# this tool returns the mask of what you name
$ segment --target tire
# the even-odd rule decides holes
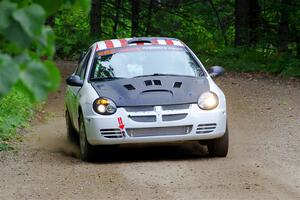
[[[67,132],[67,137],[69,141],[74,143],[78,143],[78,134],[71,121],[69,112],[66,108],[65,115],[66,122]]]
[[[229,133],[228,128],[226,125],[226,130],[224,135],[220,138],[215,139],[211,140],[209,140],[207,144],[209,155],[212,157],[226,157],[228,152],[229,144]]]
[[[84,123],[84,119],[82,115],[83,114],[80,114],[79,121],[79,141],[80,153],[80,157],[82,161],[86,161],[88,162],[93,160],[94,158],[94,154],[96,149],[94,146],[90,145],[88,141],[87,140],[85,127]]]

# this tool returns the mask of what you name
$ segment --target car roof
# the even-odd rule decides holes
[[[95,45],[95,51],[99,51],[111,49],[115,48],[119,48],[131,46],[142,45],[169,45],[173,46],[184,47],[185,45],[184,43],[179,40],[175,38],[159,37],[135,37],[133,38],[113,39],[101,41],[95,43],[92,45]]]

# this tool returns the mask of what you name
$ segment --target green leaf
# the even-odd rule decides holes
[[[48,61],[44,63],[37,61],[31,61],[22,67],[24,67],[20,75],[20,79],[24,87],[28,90],[31,95],[33,99],[38,101],[43,100],[47,97],[48,92],[53,91],[58,87],[60,79],[60,75],[57,68],[55,66],[52,62]]]
[[[29,46],[31,44],[32,38],[31,38],[26,34],[24,32],[20,24],[19,24],[15,22],[11,24],[10,25],[5,31],[3,34],[6,38],[8,40],[13,43],[17,46],[21,48],[25,48]]]
[[[59,86],[61,81],[61,77],[60,72],[56,66],[56,64],[54,62],[50,61],[45,61],[44,63],[47,69],[49,74],[49,78],[51,82],[51,84],[49,88],[49,91],[55,91]]]
[[[18,48],[20,47],[16,46],[16,44],[6,41],[2,44],[4,45],[0,47],[1,49],[2,47],[3,52],[8,52],[12,55],[17,55],[22,53],[23,51],[24,53],[24,49],[22,48]]]
[[[36,61],[30,61],[30,62],[25,65],[24,64],[24,69],[22,70],[20,75],[20,79],[22,83],[31,95],[32,99],[37,100],[42,100],[46,98],[48,91],[49,86],[51,85],[48,79],[48,72],[46,68],[44,67],[43,63]]]
[[[15,10],[17,9],[17,4],[11,2],[6,0],[0,2],[0,30],[4,30],[8,28],[11,23],[13,22],[11,17],[11,13]]]
[[[0,3],[0,31],[6,40],[10,41],[10,42],[15,44],[20,47],[25,47],[30,45],[31,39],[24,33],[20,24],[16,22],[13,18],[12,13],[18,10],[17,8],[17,4],[5,0],[1,2]]]
[[[52,28],[47,26],[42,29],[42,33],[40,37],[38,38],[38,42],[42,47],[42,54],[51,57],[54,55],[55,49],[55,43],[54,45],[55,40],[55,36],[53,30],[51,29]]]
[[[13,18],[18,22],[29,37],[32,37],[37,36],[41,34],[43,25],[45,20],[45,12],[43,8],[39,5],[35,4],[33,4],[29,6],[24,8],[19,9],[13,12]]]
[[[19,66],[9,55],[1,54],[0,55],[0,78],[1,76],[0,83],[0,97],[4,97],[3,96],[8,93],[12,86],[14,85],[17,80],[19,76]]]

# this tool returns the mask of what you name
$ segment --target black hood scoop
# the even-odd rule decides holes
[[[192,77],[168,76],[160,76],[158,77],[142,77],[126,79],[118,79],[109,81],[93,82],[92,81],[92,85],[99,95],[101,97],[105,97],[109,98],[115,102],[118,107],[135,106],[144,106],[163,105],[176,104],[197,103],[200,94],[204,92],[209,90],[209,85],[206,77],[200,77],[196,78]]]

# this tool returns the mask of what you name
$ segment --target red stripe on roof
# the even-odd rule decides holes
[[[173,41],[171,40],[167,40],[169,39],[165,40],[167,45],[174,45]]]
[[[107,48],[114,48],[113,42],[110,40],[106,40],[105,43]]]
[[[152,44],[159,44],[157,39],[153,39],[152,42]]]
[[[144,45],[144,42],[138,42],[135,44],[140,45]]]
[[[127,46],[127,42],[126,39],[122,39],[118,40],[120,41],[122,47]]]
[[[96,51],[100,50],[99,49],[99,47],[97,43],[96,45]]]

